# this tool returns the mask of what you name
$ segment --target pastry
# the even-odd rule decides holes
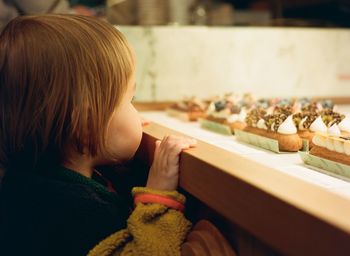
[[[333,124],[328,130],[327,133],[317,133],[313,138],[313,143],[314,145],[310,151],[310,154],[333,161],[348,165],[350,165],[350,137],[345,137],[341,135],[341,132],[337,124]]]
[[[322,133],[326,133],[328,128],[335,124],[339,124],[340,129],[343,136],[350,135],[350,120],[344,116],[327,107],[334,106],[328,101],[324,101],[322,102],[313,102],[309,104],[302,107],[300,111],[294,115],[293,119],[298,129],[298,133],[301,138],[309,140],[309,147],[312,148],[313,146],[313,142],[312,140],[316,132]]]
[[[172,116],[188,121],[197,121],[199,117],[200,118],[205,118],[206,116],[207,105],[209,104],[195,97],[191,97],[183,100],[174,104],[167,109],[167,113],[171,116]]]
[[[248,113],[246,120],[247,126],[244,131],[252,133],[269,138],[273,139],[278,141],[280,151],[291,152],[295,152],[302,148],[303,143],[301,139],[297,133],[297,129],[293,120],[293,112],[291,107],[276,107],[271,115],[267,111],[262,109],[254,109]]]
[[[226,94],[223,98],[215,100],[210,103],[207,111],[207,115],[206,119],[229,127],[233,134],[235,129],[243,130],[246,126],[245,122],[247,109],[250,109],[254,103],[254,99],[250,94],[246,94],[241,97],[239,95],[231,94]]]

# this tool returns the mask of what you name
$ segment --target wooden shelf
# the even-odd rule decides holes
[[[250,160],[238,154],[232,153],[199,140],[198,147],[189,151],[182,153],[180,168],[180,186],[189,193],[217,212],[232,223],[241,227],[280,253],[291,255],[344,255],[350,251],[350,200],[306,182],[259,163]],[[150,162],[153,157],[154,141],[168,134],[179,134],[178,132],[167,127],[154,123],[144,128],[144,135],[142,144],[144,161]]]

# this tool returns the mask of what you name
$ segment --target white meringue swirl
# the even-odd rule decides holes
[[[285,135],[295,134],[297,133],[297,129],[295,125],[293,120],[293,116],[291,114],[290,117],[289,115],[285,121],[279,126],[277,132],[281,134],[287,134]]]
[[[322,132],[326,133],[327,131],[327,127],[323,121],[321,117],[322,116],[320,116],[316,118],[312,124],[311,124],[309,129],[313,132]]]

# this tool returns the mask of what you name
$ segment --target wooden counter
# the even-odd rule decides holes
[[[350,251],[350,200],[320,187],[281,172],[275,169],[249,159],[237,153],[232,153],[199,140],[197,148],[186,151],[181,156],[180,173],[180,185],[183,189],[231,223],[241,228],[267,245],[279,254],[298,255],[348,255]],[[142,146],[147,153],[144,160],[149,162],[152,157],[155,139],[161,139],[164,135],[180,133],[159,124],[153,123],[144,128],[144,135]]]

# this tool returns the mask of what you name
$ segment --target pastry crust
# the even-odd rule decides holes
[[[280,134],[276,132],[266,130],[253,127],[247,127],[243,129],[245,130],[244,131],[252,133],[258,135],[266,137],[272,139],[277,140],[279,144],[279,149],[280,151],[289,152],[295,152],[299,151],[302,147],[303,145],[302,140],[299,136],[298,134],[284,135],[286,134]]]
[[[206,114],[203,112],[197,111],[199,112],[186,112],[188,115],[189,121],[196,121],[200,118],[206,118]]]
[[[247,125],[246,123],[238,121],[235,122],[231,123],[228,123],[227,121],[227,125],[230,126],[230,127],[233,133],[235,129],[239,130],[244,130],[244,129]]]
[[[235,129],[242,130],[247,126],[246,123],[238,121],[231,123],[229,121],[228,123],[226,118],[223,118],[215,117],[211,115],[207,116],[206,119],[210,121],[220,123],[218,124],[226,125],[230,127],[232,133],[234,133],[234,131]]]
[[[303,139],[305,139],[309,141],[309,149],[311,149],[314,145],[312,141],[313,138],[316,133],[309,130],[299,130],[298,133],[299,137]]]
[[[332,151],[326,148],[315,145],[314,145],[312,149],[310,150],[310,154],[333,161],[348,165],[350,165],[350,157],[345,154],[334,151]]]
[[[178,118],[182,120],[189,121],[196,121],[200,118],[206,118],[206,113],[201,111],[186,111],[171,107],[167,109],[167,112],[170,116]]]
[[[213,115],[209,115],[205,118],[210,121],[215,122],[222,124],[225,124],[226,120],[226,118],[220,118],[222,117],[218,118],[220,117],[214,117]]]
[[[341,136],[344,137],[350,137],[350,133],[349,132],[341,131]]]
[[[307,139],[309,142],[309,149],[310,149],[316,145],[312,142],[312,140],[316,133],[309,130],[299,130],[298,133],[299,137],[303,139]],[[350,133],[341,131],[341,136],[346,137],[350,137]]]

